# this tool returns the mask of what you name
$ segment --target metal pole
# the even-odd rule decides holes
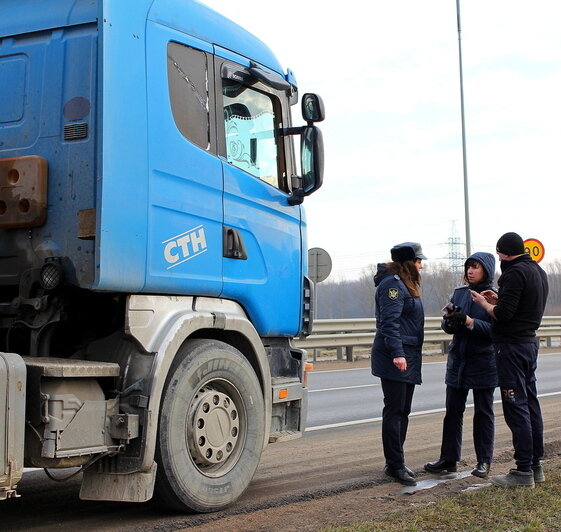
[[[460,3],[460,0],[456,0],[458,39],[459,61],[460,85],[461,111],[462,147],[463,151],[463,172],[464,194],[465,223],[466,239],[466,248],[467,256],[471,256],[470,216],[469,215],[469,199],[468,182],[467,163],[466,146],[465,123],[464,101],[463,80],[462,56],[461,39]]]

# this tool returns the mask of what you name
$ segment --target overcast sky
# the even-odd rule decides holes
[[[324,134],[326,161],[324,187],[304,201],[308,218],[309,247],[323,247],[332,255],[335,277],[351,278],[359,275],[366,265],[389,259],[389,249],[397,242],[412,240],[421,242],[429,260],[444,259],[449,251],[447,243],[452,236],[465,239],[458,44],[455,0],[348,0],[344,3],[321,0],[285,0],[281,3],[257,0],[203,0],[206,4],[239,23],[269,45],[285,67],[295,70],[300,92],[318,92],[325,100],[327,119],[320,125]],[[545,247],[545,262],[561,258],[561,39],[561,2],[557,0],[462,0],[461,10],[468,172],[472,251],[493,251],[497,238],[507,230],[541,240]],[[295,108],[295,123],[300,123],[299,108]]]

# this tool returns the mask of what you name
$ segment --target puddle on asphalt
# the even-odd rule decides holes
[[[471,476],[471,471],[463,471],[465,472],[454,473],[450,473],[445,475],[441,475],[437,477],[433,477],[423,480],[418,481],[416,486],[407,486],[398,491],[397,494],[412,494],[416,492],[433,488],[438,485],[446,482],[454,480],[458,480],[466,477]],[[483,488],[483,485],[479,486]]]

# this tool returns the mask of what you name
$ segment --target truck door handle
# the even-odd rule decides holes
[[[226,258],[230,258],[240,260],[247,260],[247,252],[240,233],[237,229],[231,227],[223,226],[223,256]]]

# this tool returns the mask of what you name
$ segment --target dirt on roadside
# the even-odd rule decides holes
[[[474,464],[464,460],[458,464],[458,472],[468,473],[461,478],[453,478],[441,483],[423,481],[439,478],[417,468],[417,478],[420,486],[432,483],[432,487],[415,491],[383,477],[380,471],[372,471],[372,482],[358,486],[354,489],[341,488],[341,492],[311,493],[302,495],[297,502],[290,502],[286,504],[281,500],[273,506],[265,509],[247,507],[244,513],[220,517],[203,525],[187,528],[191,532],[268,532],[275,530],[286,532],[318,532],[330,526],[342,526],[360,522],[375,521],[388,514],[407,508],[416,508],[432,504],[443,497],[455,496],[470,488],[485,486],[488,482],[468,474]],[[364,368],[370,367],[370,359],[365,357],[351,362],[336,360],[316,362],[313,371],[319,371]],[[547,474],[548,468],[561,468],[561,439],[546,441],[546,455],[544,461],[544,468]],[[498,453],[494,458],[491,474],[505,474],[513,465],[512,449]],[[444,361],[446,357],[442,355],[429,355],[424,358],[424,363]]]
[[[446,480],[430,488],[413,491],[390,480],[370,487],[317,498],[311,495],[309,499],[294,503],[223,518],[203,525],[185,529],[191,532],[267,532],[275,530],[286,532],[318,532],[327,527],[348,525],[358,522],[375,521],[388,514],[407,508],[417,508],[432,504],[443,497],[455,496],[470,488],[485,487],[489,482],[467,474],[464,478]],[[543,462],[546,475],[549,468],[561,468],[561,440],[546,443],[546,457]],[[506,451],[495,457],[492,474],[504,474],[513,466],[512,451]],[[421,485],[423,480],[439,478],[424,472],[417,472],[417,479]],[[469,471],[472,466],[460,461],[458,471]]]

